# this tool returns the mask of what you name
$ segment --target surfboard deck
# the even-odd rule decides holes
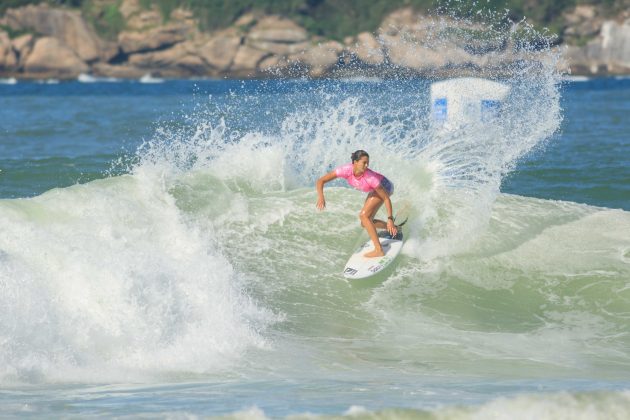
[[[385,255],[381,257],[367,258],[362,255],[374,249],[373,242],[369,240],[357,249],[350,257],[344,268],[343,274],[346,279],[363,279],[371,277],[381,272],[393,262],[401,251],[403,244],[403,235],[401,230],[394,238],[386,231],[382,231],[377,234],[379,234],[379,240],[383,248]]]

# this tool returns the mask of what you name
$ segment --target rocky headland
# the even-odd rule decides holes
[[[373,33],[363,32],[339,42],[311,35],[307,30],[288,18],[273,15],[245,14],[230,26],[215,32],[203,32],[192,12],[181,8],[173,10],[166,20],[157,9],[144,9],[138,0],[122,0],[119,9],[124,21],[124,28],[111,40],[98,35],[79,10],[52,7],[44,3],[7,10],[0,20],[0,77],[27,79],[55,78],[72,79],[84,73],[99,77],[136,78],[149,74],[155,77],[174,77],[244,78],[355,75],[384,75],[394,71],[398,74],[464,74],[501,73],[501,68],[521,59],[508,38],[461,37],[435,37],[436,33],[455,28],[473,33],[483,30],[473,25],[425,16],[408,8],[398,10],[385,17],[378,30]],[[613,20],[604,18],[595,6],[581,5],[565,13],[561,39],[565,42],[557,46],[564,57],[559,66],[574,75],[630,74],[630,11]]]

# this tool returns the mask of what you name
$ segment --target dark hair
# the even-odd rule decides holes
[[[355,152],[351,154],[351,159],[352,163],[359,160],[364,156],[369,158],[369,154],[365,151],[363,150],[356,150]]]

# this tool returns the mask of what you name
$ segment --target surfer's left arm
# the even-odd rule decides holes
[[[397,232],[397,228],[395,225],[393,215],[393,207],[390,198],[389,194],[382,186],[378,186],[375,190],[376,194],[382,199],[385,205],[388,217],[387,220],[387,230],[392,236],[396,236]]]

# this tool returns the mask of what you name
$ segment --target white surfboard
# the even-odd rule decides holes
[[[386,230],[379,233],[379,239],[383,248],[385,255],[381,257],[367,258],[362,255],[374,249],[374,246],[371,240],[369,240],[354,252],[346,264],[343,273],[345,278],[350,279],[364,279],[375,275],[382,271],[392,263],[401,251],[403,244],[403,238],[402,231],[399,231],[396,237],[392,238]]]

